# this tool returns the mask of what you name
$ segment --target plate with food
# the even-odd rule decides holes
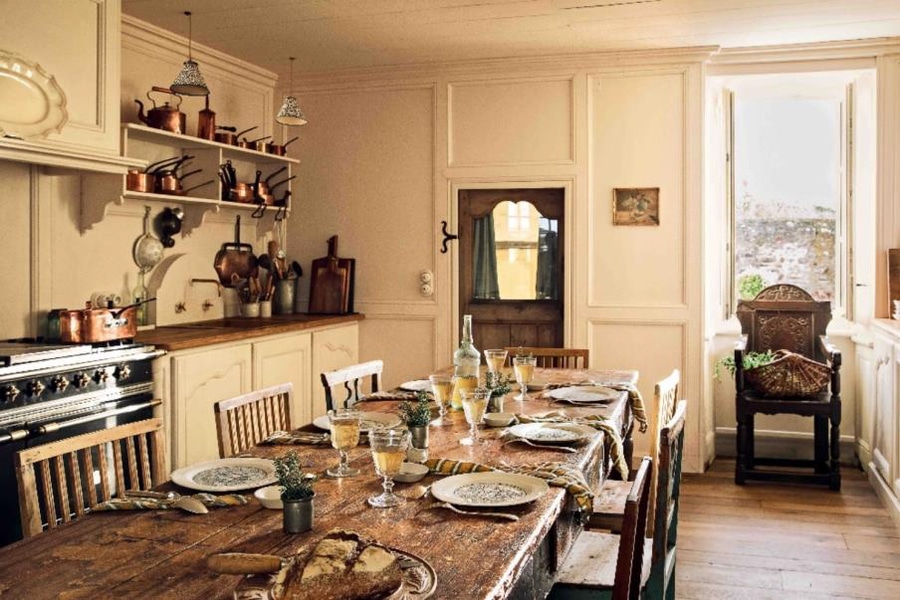
[[[509,434],[538,444],[571,444],[583,442],[595,434],[596,430],[589,426],[572,423],[522,423],[509,428]]]
[[[302,547],[295,555],[288,557],[269,555],[230,553],[210,556],[208,566],[215,572],[248,575],[237,586],[233,595],[236,600],[274,600],[284,598],[306,598],[320,600],[423,600],[433,594],[437,584],[437,576],[432,566],[425,560],[409,552],[381,544],[352,531],[332,530],[313,546]]]
[[[177,470],[171,473],[171,480],[178,485],[193,490],[209,492],[228,492],[258,488],[275,483],[276,479],[274,465],[271,460],[259,458],[225,458],[194,464]]]
[[[497,472],[480,472],[452,476],[433,482],[430,493],[437,500],[459,506],[478,507],[499,507],[520,505],[533,501],[545,494],[550,489],[543,479],[525,475]]]
[[[402,422],[398,416],[390,414],[377,412],[360,412],[360,432],[367,433],[372,430],[378,428],[391,428],[399,426]],[[330,431],[330,426],[327,414],[314,419],[313,425],[322,430]]]
[[[553,400],[571,403],[576,405],[581,404],[595,404],[599,403],[604,404],[612,402],[622,393],[614,389],[602,386],[571,386],[555,389],[546,394]]]
[[[403,390],[417,392],[421,391],[426,392],[431,392],[431,385],[430,380],[426,379],[421,380],[417,380],[409,381],[400,384],[399,388]]]

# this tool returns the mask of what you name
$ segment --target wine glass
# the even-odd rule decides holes
[[[448,375],[435,375],[428,376],[431,386],[434,399],[437,404],[439,411],[439,415],[437,422],[442,425],[445,424],[445,419],[452,392],[452,378]]]
[[[515,356],[513,359],[514,370],[517,383],[520,387],[520,393],[516,400],[527,400],[527,386],[533,379],[537,359],[533,356]]]
[[[471,446],[482,442],[478,437],[478,425],[482,422],[491,392],[486,388],[477,388],[473,390],[464,390],[460,392],[466,419],[470,426],[470,436],[460,440],[461,445]]]
[[[360,470],[348,466],[348,451],[358,445],[360,436],[360,411],[349,408],[329,410],[327,414],[329,420],[332,446],[340,452],[340,463],[326,470],[326,475],[336,478],[349,477],[360,475]]]
[[[486,362],[489,372],[499,376],[505,363],[508,353],[506,349],[486,349],[484,352]]]
[[[392,478],[399,473],[410,443],[410,433],[408,429],[399,430],[379,428],[369,432],[369,442],[371,447],[376,473],[383,477],[383,490],[382,494],[367,499],[369,505],[378,508],[386,508],[396,506],[404,502],[404,499],[395,495],[392,490],[394,485]]]

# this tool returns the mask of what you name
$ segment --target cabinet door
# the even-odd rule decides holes
[[[253,389],[257,390],[284,383],[292,383],[294,387],[293,403],[290,407],[292,426],[296,427],[312,422],[311,373],[311,334],[303,333],[276,337],[253,343]]]
[[[866,465],[871,461],[872,453],[872,440],[874,429],[874,411],[876,381],[876,361],[873,348],[857,344],[855,356],[856,368],[854,382],[854,396],[856,400],[855,431],[857,455],[862,465]]]
[[[893,422],[895,397],[895,372],[897,368],[894,346],[890,341],[880,336],[876,336],[874,340],[874,350],[876,369],[876,384],[873,420],[872,453],[872,461],[877,472],[888,482],[892,482],[892,458],[894,454],[894,449],[896,430]]]
[[[175,468],[219,457],[214,411],[215,402],[251,391],[251,344],[223,346],[190,353],[172,355],[173,396],[176,409],[174,413],[173,464]]]
[[[313,418],[326,414],[324,389],[321,383],[321,373],[352,365],[359,362],[358,349],[358,324],[354,324],[318,331],[312,332],[312,347],[313,357],[312,364],[313,390]]]

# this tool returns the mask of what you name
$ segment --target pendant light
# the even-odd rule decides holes
[[[189,25],[188,50],[188,60],[184,62],[181,70],[175,80],[170,86],[171,90],[176,93],[189,96],[207,96],[210,92],[200,72],[197,62],[192,60],[192,19],[190,10],[183,13],[188,17]]]
[[[290,71],[290,83],[287,96],[275,119],[279,123],[284,125],[295,126],[303,125],[308,122],[306,118],[303,114],[295,97],[291,95],[293,87],[293,62],[296,57],[290,57],[291,64]]]

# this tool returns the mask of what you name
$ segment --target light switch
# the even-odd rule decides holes
[[[430,284],[433,280],[433,273],[429,270],[422,270],[419,275],[419,279],[420,283],[425,284]]]

